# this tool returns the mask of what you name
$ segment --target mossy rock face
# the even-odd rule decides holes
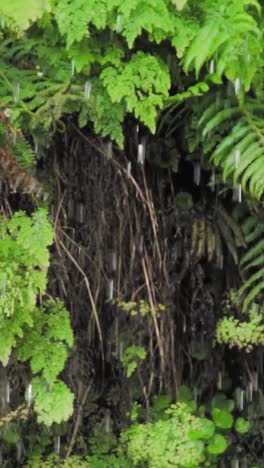
[[[192,196],[189,192],[179,192],[176,196],[176,204],[178,208],[188,210],[192,208],[193,207],[193,203]]]

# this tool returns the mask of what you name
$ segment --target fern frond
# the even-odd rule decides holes
[[[231,100],[228,109],[222,109],[225,104],[225,100],[221,99],[221,107],[216,114],[214,114],[215,104],[212,104],[203,114],[199,122],[203,138],[212,139],[212,134],[215,134],[215,141],[211,157],[211,161],[217,166],[222,167],[224,181],[230,181],[233,185],[241,184],[243,191],[248,192],[255,198],[260,199],[264,193],[264,168],[263,164],[264,152],[264,110],[255,99],[250,99],[243,104],[238,105]],[[218,143],[216,136],[221,134],[221,139]],[[231,127],[231,131],[226,133],[227,126]],[[236,158],[237,152],[239,156],[237,161]]]

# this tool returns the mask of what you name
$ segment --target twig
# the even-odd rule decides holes
[[[91,389],[92,385],[90,384],[91,385],[87,386],[84,392],[80,403],[78,407],[76,419],[73,432],[71,438],[66,454],[65,458],[68,458],[71,454],[75,444],[80,424],[84,405],[85,405],[88,395]]]
[[[60,239],[59,244],[60,244],[67,255],[76,267],[83,277],[88,293],[92,308],[93,315],[95,320],[101,345],[102,357],[103,361],[104,361],[103,340],[101,328],[97,312],[96,307],[91,290],[89,281],[84,271],[83,270],[74,258],[61,240]]]

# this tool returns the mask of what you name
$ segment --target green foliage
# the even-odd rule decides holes
[[[225,317],[218,322],[216,332],[217,341],[220,343],[226,344],[231,347],[237,347],[240,349],[244,349],[248,352],[252,351],[253,346],[260,346],[264,344],[264,331],[263,314],[257,305],[253,304],[248,314],[248,320],[240,321],[233,316]]]
[[[22,9],[19,2],[11,6],[6,2],[1,2],[0,13],[2,17],[1,70],[1,105],[12,108],[14,120],[43,144],[47,144],[47,131],[64,130],[62,119],[64,114],[78,112],[82,126],[92,121],[96,131],[117,141],[119,145],[123,145],[122,124],[127,112],[131,113],[154,132],[158,115],[164,106],[184,103],[208,92],[212,82],[219,84],[224,74],[230,80],[240,79],[243,90],[249,90],[250,86],[259,80],[258,75],[263,66],[262,14],[261,7],[257,0],[245,0],[238,2],[200,0],[194,4],[185,0],[130,1],[110,0],[93,1],[88,3],[84,0],[60,0],[44,1],[38,5],[31,0],[26,0]],[[169,46],[171,55],[174,48],[178,76],[180,71],[191,74],[192,69],[198,75],[205,75],[208,61],[213,61],[214,72],[198,82],[185,83],[183,87],[176,81],[168,63],[168,55],[161,46],[165,40]],[[176,91],[175,96],[169,96],[171,83]],[[258,125],[247,123],[252,132]]]
[[[224,181],[229,182],[235,186],[240,183],[243,191],[248,192],[255,198],[260,199],[263,194],[263,164],[262,166],[264,137],[263,130],[263,109],[261,104],[258,99],[252,98],[247,98],[242,102],[238,103],[233,93],[232,99],[221,95],[216,101],[212,96],[207,108],[202,115],[199,121],[199,126],[201,130],[201,137],[205,147],[210,142],[211,159],[214,164],[222,168]]]
[[[7,364],[12,349],[16,344],[18,338],[22,338],[25,326],[33,327],[33,318],[37,295],[45,292],[47,280],[47,269],[49,265],[49,258],[48,247],[52,242],[52,230],[44,210],[38,210],[30,217],[19,211],[9,220],[2,216],[0,220],[0,262],[1,266],[0,281],[1,286],[0,307],[0,328],[1,332],[0,347],[0,358],[3,364]]]
[[[252,215],[244,220],[242,227],[245,238],[248,245],[248,249],[241,258],[240,264],[241,272],[243,276],[244,282],[238,293],[241,295],[245,296],[244,303],[244,309],[246,309],[251,302],[258,299],[259,295],[264,288],[263,277],[264,245],[263,240],[264,224],[262,220],[257,218],[257,216]]]
[[[52,228],[47,219],[47,214],[45,210],[39,209],[30,216],[26,216],[24,212],[16,212],[10,220],[2,216],[0,220],[0,262],[1,266],[0,281],[1,286],[0,303],[0,361],[7,366],[11,351],[15,353],[18,360],[24,362],[29,361],[32,371],[36,376],[33,380],[33,391],[35,398],[35,408],[38,414],[39,421],[49,425],[54,421],[59,422],[68,418],[72,412],[73,396],[67,387],[57,379],[64,366],[68,352],[73,343],[73,337],[68,313],[60,302],[46,301],[42,307],[35,307],[39,294],[44,294],[47,286],[47,273],[49,265],[49,255],[48,246],[52,244],[53,236]]]
[[[122,356],[121,361],[123,365],[126,370],[126,374],[129,378],[134,372],[138,366],[138,364],[140,360],[144,360],[146,356],[146,352],[144,348],[141,346],[128,346],[130,347],[126,348]]]

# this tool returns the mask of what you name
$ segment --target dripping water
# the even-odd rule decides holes
[[[218,374],[217,382],[217,386],[218,390],[222,390],[222,371],[219,371]]]
[[[131,164],[130,160],[127,164],[127,174],[130,178],[131,174]]]
[[[138,149],[137,162],[140,164],[144,165],[145,157],[145,143],[143,140],[143,142],[138,144]]]
[[[239,77],[235,79],[234,84],[234,88],[236,96],[238,96],[241,86],[241,81]]]
[[[106,153],[107,159],[111,159],[113,155],[113,147],[112,142],[108,142],[107,144]]]
[[[14,99],[14,103],[17,104],[19,100],[20,94],[20,84],[18,83],[17,82],[14,86],[13,91]]]
[[[198,186],[200,185],[201,181],[201,168],[200,163],[195,163],[194,166],[194,184]]]
[[[75,73],[75,62],[73,59],[71,62],[71,76],[74,77]]]
[[[6,403],[9,404],[10,404],[10,384],[9,380],[7,380],[6,385]]]
[[[117,255],[115,251],[112,251],[111,256],[111,268],[114,273],[117,269]]]
[[[57,436],[54,442],[54,449],[57,454],[60,455],[60,449],[61,443],[60,436]]]
[[[117,16],[116,27],[116,32],[119,33],[121,32],[122,28],[122,16],[120,15]]]
[[[108,283],[108,299],[110,302],[113,298],[114,284],[114,283],[113,279],[110,279]]]
[[[28,384],[27,391],[27,395],[28,405],[30,408],[32,401],[32,384],[30,384],[32,383]]]
[[[123,357],[124,343],[121,341],[119,345],[119,358],[121,361]]]
[[[209,67],[209,72],[210,74],[214,74],[215,70],[215,62],[213,58],[210,62]]]
[[[239,149],[238,148],[235,152],[235,168],[237,169],[239,165],[241,153]]]
[[[91,83],[88,81],[85,82],[84,91],[84,96],[85,100],[89,100],[91,93]]]

